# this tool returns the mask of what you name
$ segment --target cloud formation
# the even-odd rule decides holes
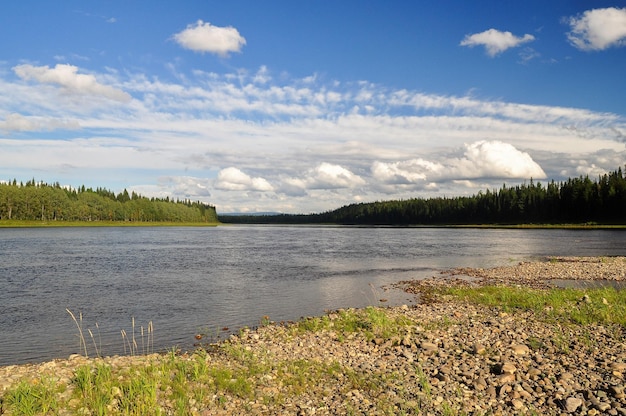
[[[518,37],[509,32],[503,32],[492,28],[483,32],[468,35],[461,41],[460,45],[469,47],[480,46],[484,46],[488,55],[493,57],[509,49],[531,41],[535,40],[535,37],[529,34],[526,34],[522,37]]]
[[[273,191],[273,188],[268,181],[260,177],[252,177],[235,167],[229,167],[219,171],[215,184],[215,188],[227,191],[259,191],[264,192],[269,191]]]
[[[98,82],[95,76],[90,74],[79,74],[76,66],[65,64],[58,64],[53,68],[46,66],[35,66],[26,64],[13,67],[14,73],[24,80],[34,80],[41,83],[58,85],[70,93],[99,96],[112,100],[122,102],[128,102],[132,99],[129,94],[119,89]]]
[[[542,168],[536,163],[528,153],[520,151],[510,144],[499,141],[486,141],[482,140],[464,145],[464,152],[462,156],[456,157],[445,157],[437,161],[431,161],[421,158],[389,163],[377,161],[372,165],[372,177],[386,184],[405,185],[433,186],[436,182],[456,180],[455,181],[487,178],[494,179],[514,179],[527,178],[544,179],[546,175]]]
[[[198,20],[195,25],[189,24],[186,29],[173,35],[173,39],[183,48],[202,53],[206,52],[216,54],[223,57],[227,57],[232,52],[240,52],[242,47],[246,44],[246,40],[234,27],[222,27],[214,26],[209,23]]]
[[[594,9],[586,11],[581,15],[574,17],[570,17],[567,21],[571,29],[567,36],[571,44],[577,48],[584,51],[603,50],[612,47],[620,47],[626,45],[626,8],[612,8]]]
[[[75,121],[60,120],[47,117],[25,117],[21,114],[14,113],[7,115],[4,121],[0,121],[0,130],[9,131],[46,131],[60,129],[68,130],[79,129],[80,125]]]
[[[139,73],[113,72],[96,76],[103,86],[116,85],[133,94],[133,101],[124,105],[98,105],[96,112],[87,105],[93,96],[73,106],[62,106],[65,88],[60,82],[42,89],[42,84],[11,79],[8,72],[0,73],[0,162],[6,176],[32,177],[34,168],[44,181],[62,181],[64,177],[78,178],[78,187],[88,178],[92,186],[111,186],[116,193],[126,188],[148,196],[198,199],[217,205],[219,212],[250,211],[318,212],[354,202],[458,194],[525,180],[577,176],[579,171],[611,170],[625,161],[624,140],[626,121],[622,116],[575,108],[521,104],[470,96],[449,96],[388,88],[367,82],[341,83],[314,76],[304,78],[274,77],[266,66],[257,71],[216,74],[198,70],[166,81]],[[51,134],[35,132],[62,129]]]

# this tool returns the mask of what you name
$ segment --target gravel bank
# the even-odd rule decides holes
[[[389,337],[368,337],[359,332],[345,334],[330,327],[316,331],[296,331],[293,326],[270,325],[254,331],[245,331],[227,341],[229,348],[248,352],[261,362],[308,362],[336,369],[322,378],[323,382],[277,400],[266,400],[287,390],[284,367],[272,366],[263,374],[250,373],[249,380],[255,389],[252,397],[225,396],[210,398],[205,403],[189,403],[188,414],[213,415],[247,414],[318,415],[342,415],[346,414],[503,415],[529,414],[626,415],[626,346],[623,327],[598,325],[580,326],[541,322],[530,312],[508,314],[496,308],[482,307],[445,299],[434,303],[382,309],[390,319],[408,319],[411,323],[399,334]],[[413,293],[439,284],[508,284],[547,287],[552,279],[594,279],[621,280],[626,278],[626,258],[560,258],[493,269],[455,269],[428,280],[406,284]],[[0,367],[0,394],[19,380],[29,380],[45,374],[70,386],[63,394],[69,401],[74,368],[83,363],[106,362],[114,368],[165,360],[165,356],[154,355],[146,357],[111,357],[90,361],[80,356],[34,365]],[[234,368],[243,364],[219,348],[205,357],[208,362]],[[341,319],[341,311],[328,314],[330,322]],[[164,414],[173,414],[170,405],[163,399]],[[181,361],[198,359],[191,354],[180,357]]]

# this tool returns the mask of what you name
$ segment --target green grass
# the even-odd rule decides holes
[[[341,310],[335,313],[319,317],[306,318],[297,323],[295,328],[300,331],[307,331],[312,332],[333,330],[340,335],[340,339],[344,339],[346,335],[351,334],[360,333],[370,340],[376,338],[391,339],[405,334],[407,329],[415,323],[402,315],[392,317],[382,308],[370,307],[362,309],[355,309]]]
[[[58,398],[58,394],[64,390],[64,385],[54,383],[50,378],[39,378],[31,380],[22,380],[4,395],[3,400],[7,408],[13,410],[14,414],[25,415],[53,414],[58,412],[60,405]]]
[[[543,290],[518,287],[490,287],[466,288],[454,288],[446,289],[440,292],[462,300],[492,307],[498,307],[505,311],[511,312],[517,310],[531,310],[539,316],[556,319],[574,324],[615,324],[626,326],[626,291],[620,290],[610,287],[587,289],[557,289]]]

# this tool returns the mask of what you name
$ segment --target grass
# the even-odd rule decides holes
[[[139,354],[144,355],[154,353],[154,330],[152,321],[149,321],[146,327],[141,326],[137,329],[134,316],[131,319],[131,329],[130,336],[123,328],[121,331],[122,342],[124,351],[124,355],[134,356]],[[88,345],[92,345],[96,357],[101,357],[102,348],[101,345],[101,338],[99,330],[99,324],[95,322],[96,332],[98,340],[96,342],[96,337],[91,329],[87,328],[86,332],[89,334],[90,342],[86,340],[85,332],[83,328],[83,319],[82,312],[78,312],[78,318],[70,309],[66,308],[66,310],[75,324],[78,331],[79,347],[84,357],[89,358]]]
[[[386,312],[384,308],[377,308],[369,306],[363,309],[355,309],[341,310],[335,313],[319,317],[306,318],[298,322],[295,327],[299,331],[307,331],[311,332],[326,331],[332,330],[339,334],[339,340],[345,339],[346,335],[359,333],[362,334],[369,340],[377,338],[381,338],[386,340],[404,335],[409,327],[415,324],[414,322],[402,315],[394,317],[392,317]]]
[[[520,287],[491,286],[474,288],[449,288],[439,292],[466,301],[492,307],[498,307],[505,311],[512,312],[516,310],[531,310],[538,316],[581,325],[596,324],[614,324],[626,326],[626,291],[620,290],[610,287],[587,289],[559,289],[543,290]]]

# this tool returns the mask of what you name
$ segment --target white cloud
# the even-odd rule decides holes
[[[618,47],[626,45],[626,8],[619,9],[613,7],[601,9],[594,9],[586,11],[580,16],[572,17],[567,20],[572,30],[567,35],[572,45],[579,49],[588,51],[593,50],[602,50],[612,47]]]
[[[173,35],[173,39],[182,47],[193,51],[202,53],[207,52],[219,55],[225,57],[232,52],[240,52],[241,48],[246,44],[246,40],[234,27],[222,27],[214,26],[209,23],[198,20],[195,25],[188,25],[186,29]]]
[[[424,183],[430,179],[431,181],[435,177],[441,177],[442,173],[447,168],[440,163],[432,162],[419,158],[400,162],[387,163],[375,161],[372,166],[372,174],[374,178],[386,184],[409,184]]]
[[[94,75],[78,74],[78,67],[66,64],[58,64],[53,68],[46,66],[36,66],[25,64],[13,67],[13,71],[21,78],[25,80],[29,80],[33,79],[41,83],[59,85],[69,92],[74,93],[98,96],[121,102],[127,102],[131,100],[131,96],[127,93],[119,89],[103,84],[99,83]]]
[[[510,48],[516,47],[522,44],[535,40],[535,37],[529,34],[525,34],[523,37],[518,37],[509,32],[504,32],[494,29],[490,29],[483,32],[468,35],[461,41],[460,45],[469,47],[480,46],[484,46],[489,56],[493,57],[505,51]]]
[[[235,167],[229,167],[219,171],[215,184],[215,188],[228,191],[261,191],[265,192],[269,191],[273,191],[273,187],[266,179],[259,177],[252,177]]]
[[[520,151],[510,144],[497,141],[479,141],[465,146],[465,151],[464,158],[459,160],[459,165],[451,167],[456,176],[464,178],[481,178],[526,179],[530,178],[543,179],[546,175],[542,168],[536,163],[528,153]]]
[[[375,161],[372,166],[372,174],[373,178],[385,184],[426,186],[434,182],[447,181],[460,181],[483,178],[494,179],[544,179],[546,175],[542,168],[534,161],[528,153],[522,152],[509,144],[498,141],[479,141],[465,145],[464,154],[460,157],[454,157],[442,158],[436,162],[420,158],[391,163]]]
[[[453,195],[470,191],[472,186],[499,186],[531,178],[559,177],[561,170],[574,175],[586,166],[592,166],[591,172],[614,169],[623,163],[626,122],[623,116],[573,108],[522,104],[464,96],[445,96],[406,90],[392,90],[375,84],[326,82],[322,76],[292,79],[283,74],[271,78],[269,69],[262,67],[257,71],[239,71],[225,75],[196,71],[166,82],[155,77],[110,70],[96,76],[100,84],[115,86],[132,93],[134,100],[123,106],[73,92],[58,82],[37,83],[16,81],[8,71],[0,72],[0,170],[1,176],[31,178],[68,183],[112,187],[115,192],[128,188],[149,196],[200,199],[230,211],[319,212],[357,201]],[[68,128],[77,123],[81,131],[44,134],[32,132]],[[602,156],[588,156],[602,149]]]
[[[20,114],[13,113],[6,116],[4,121],[0,121],[0,130],[11,131],[44,131],[60,129],[72,130],[81,128],[77,121],[70,121],[55,119],[47,117],[25,117]]]
[[[308,188],[315,189],[328,189],[351,188],[364,185],[365,181],[360,177],[344,167],[334,164],[324,162],[308,172],[308,176],[305,181]]]

